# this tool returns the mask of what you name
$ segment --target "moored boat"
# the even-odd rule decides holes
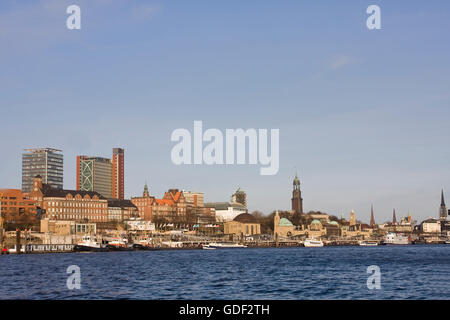
[[[362,246],[378,246],[378,242],[374,241],[359,241],[359,245]]]
[[[216,249],[219,248],[247,248],[247,246],[242,244],[232,243],[211,243],[207,245],[209,246],[207,247]]]
[[[74,246],[74,251],[80,251],[78,252],[85,251],[106,251],[106,248],[102,247],[100,243],[98,243],[97,238],[89,235],[86,235],[82,237],[82,241],[78,243]]]
[[[323,247],[324,245],[324,244],[321,240],[311,239],[306,239],[303,243],[304,247]]]

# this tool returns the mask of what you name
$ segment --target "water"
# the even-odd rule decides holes
[[[0,299],[7,299],[450,299],[450,245],[392,246],[369,247],[276,248],[258,249],[189,250],[167,251],[44,254],[0,256]],[[68,290],[66,285],[67,277],[66,270],[69,265],[78,265],[81,269],[81,290]],[[368,290],[366,283],[369,276],[366,272],[369,265],[378,265],[381,270],[381,290]]]

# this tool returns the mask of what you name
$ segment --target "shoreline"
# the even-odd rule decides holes
[[[163,247],[143,249],[136,249],[126,248],[119,250],[114,250],[88,251],[67,250],[39,251],[33,251],[21,252],[19,253],[15,252],[1,253],[0,256],[13,255],[45,254],[60,253],[94,253],[103,252],[107,253],[114,252],[138,252],[161,251],[174,251],[197,250],[203,250],[202,246],[191,246],[187,247],[176,247],[172,248],[168,247]],[[274,248],[278,249],[293,248],[307,248],[302,245],[278,245],[280,246],[272,245],[247,245],[247,248],[230,248],[233,249],[253,249]],[[440,245],[446,245],[446,242],[435,242],[433,243],[414,243],[402,245],[398,245],[382,244],[375,246],[368,246],[371,247],[402,247],[417,246]],[[351,244],[348,243],[344,244],[325,244],[324,247],[365,247],[358,244]],[[218,250],[231,249],[229,248],[216,249]],[[308,248],[311,249],[318,249],[316,248]]]

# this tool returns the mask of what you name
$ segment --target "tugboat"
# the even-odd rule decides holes
[[[74,247],[74,251],[81,252],[91,252],[91,251],[95,252],[102,251],[106,251],[106,248],[102,247],[100,243],[98,243],[97,238],[93,237],[89,235],[86,235],[82,237],[82,241],[75,245]]]
[[[310,239],[306,239],[304,242],[304,247],[323,247],[324,245],[324,243],[320,240]]]
[[[110,250],[113,251],[129,251],[132,249],[127,247],[127,244],[125,240],[120,238],[115,238],[111,241],[109,241],[106,247]]]

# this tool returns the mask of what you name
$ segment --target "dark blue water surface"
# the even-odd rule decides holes
[[[7,299],[450,299],[450,245],[392,246],[373,247],[273,248],[257,248],[209,250],[195,250],[49,254],[40,254],[0,256],[0,299]],[[371,290],[367,289],[367,268],[371,265],[378,265],[381,270],[381,290]],[[69,276],[66,272],[69,265],[79,265],[81,272],[81,290],[68,290],[66,283]]]

